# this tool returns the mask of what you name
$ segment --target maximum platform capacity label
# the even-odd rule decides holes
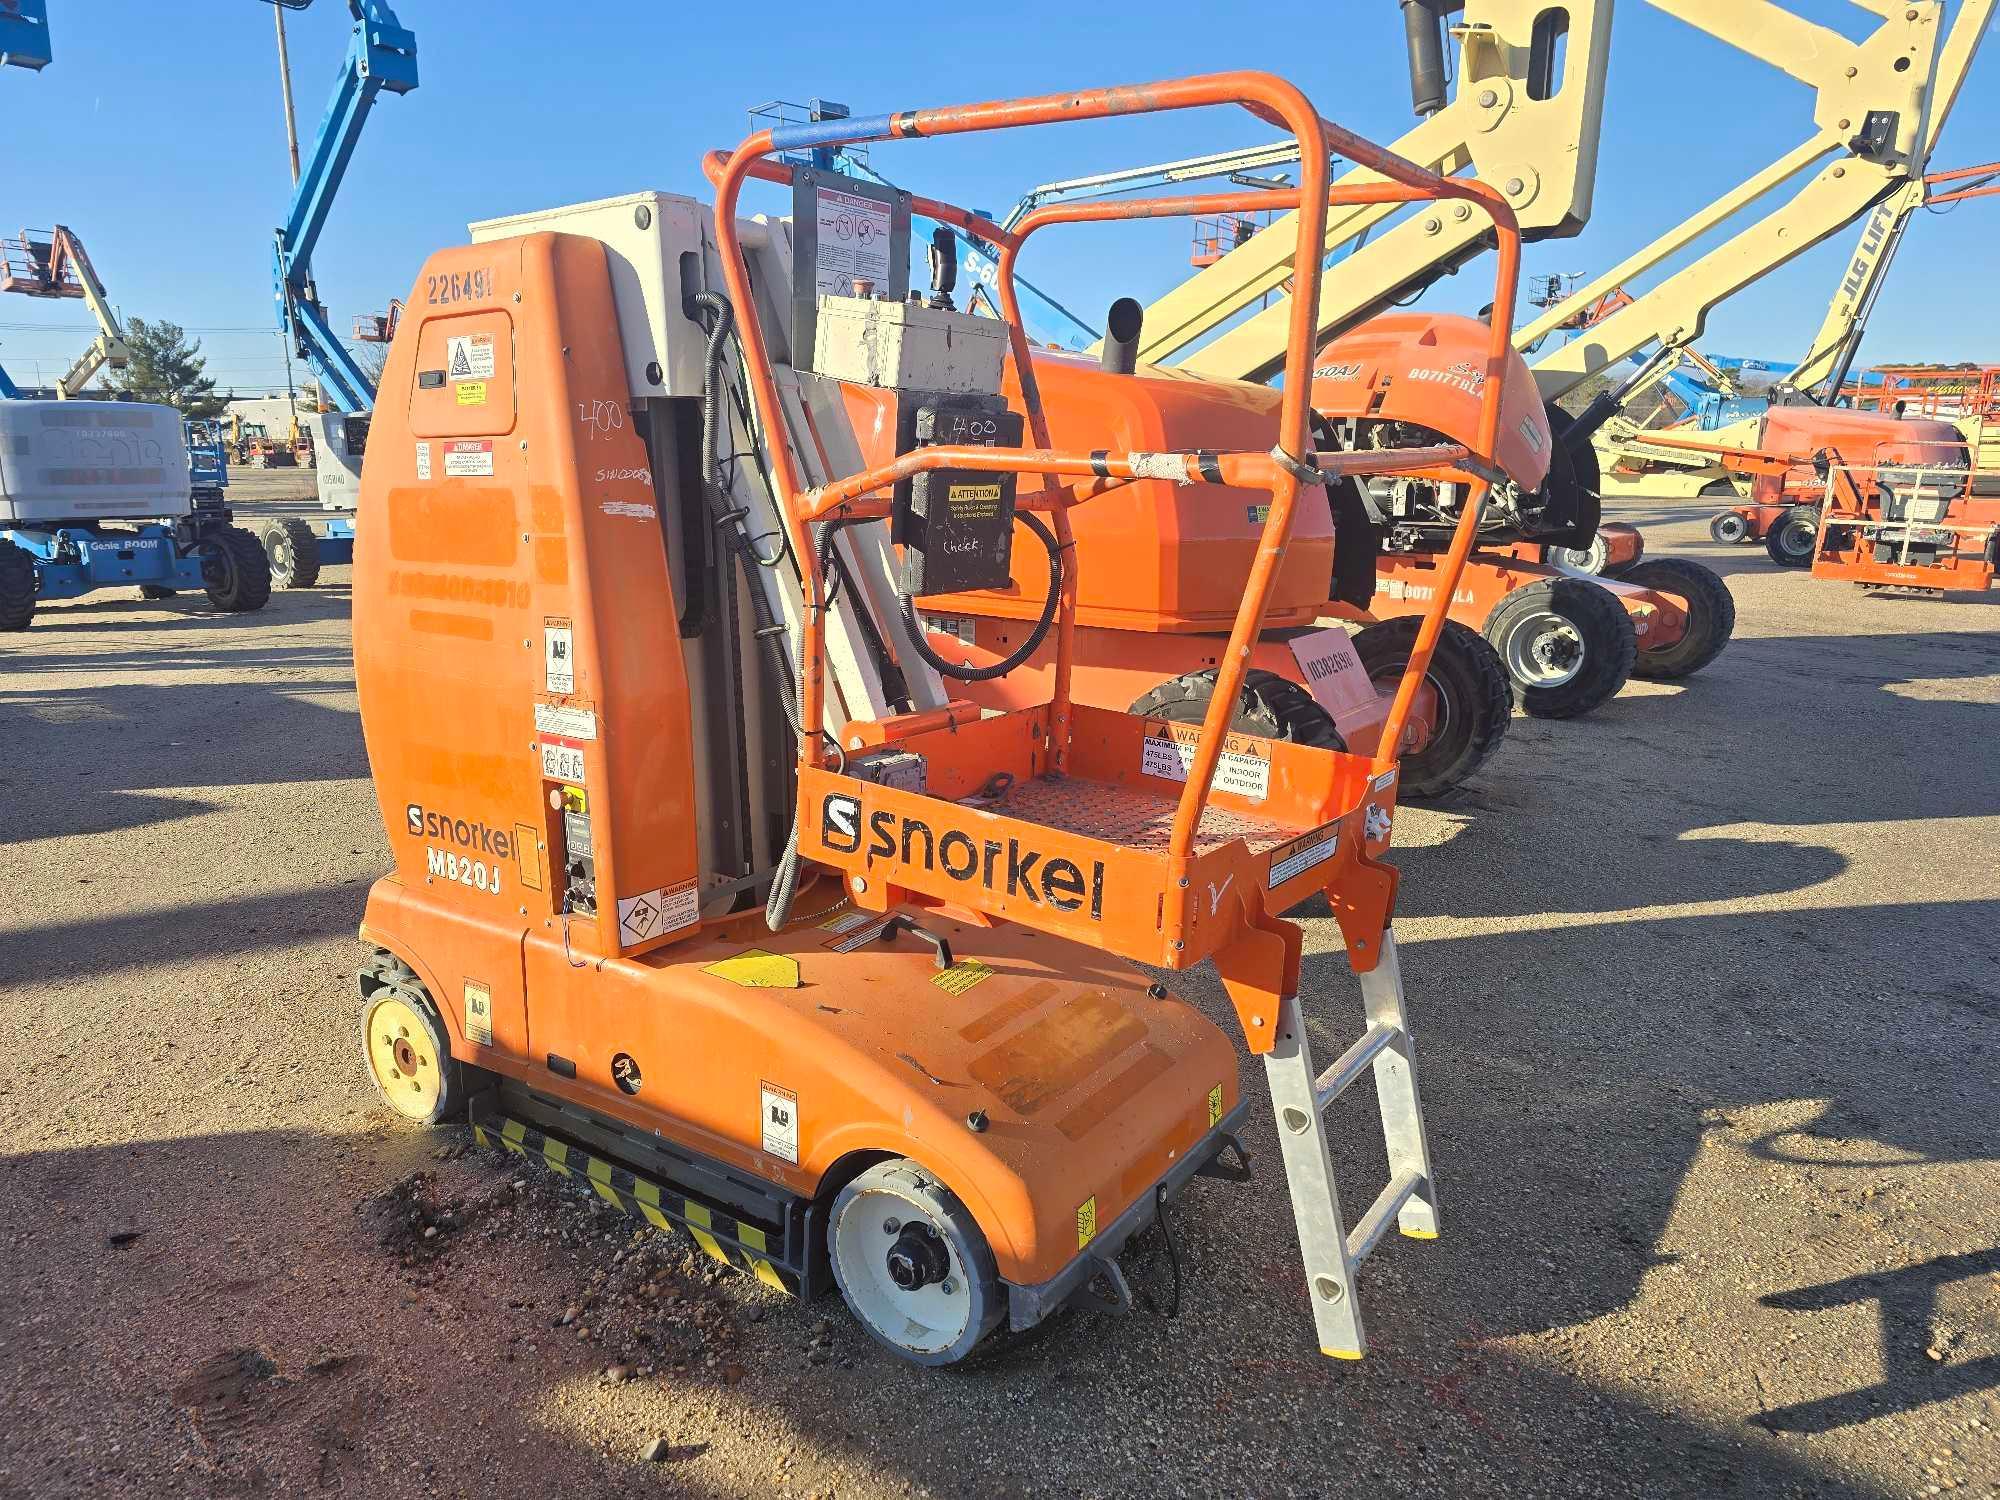
[[[1214,789],[1261,802],[1268,798],[1270,781],[1268,750],[1252,737],[1230,734],[1225,739],[1213,782]],[[1155,722],[1149,727],[1143,744],[1141,770],[1145,775],[1185,782],[1193,763],[1200,732],[1198,727]]]

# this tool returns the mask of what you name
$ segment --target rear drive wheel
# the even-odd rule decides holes
[[[941,1366],[960,1360],[1000,1321],[1004,1304],[993,1256],[975,1220],[951,1191],[915,1161],[899,1157],[870,1167],[842,1188],[834,1200],[827,1231],[832,1269],[847,1305],[872,1338],[902,1358],[923,1366]]]
[[[1734,545],[1748,538],[1750,528],[1748,520],[1738,511],[1728,510],[1719,513],[1712,519],[1709,527],[1712,538],[1717,542]]]
[[[1473,629],[1447,619],[1425,676],[1436,700],[1436,718],[1429,740],[1400,757],[1400,785],[1405,796],[1438,797],[1464,783],[1501,743],[1512,714],[1514,693],[1496,650]],[[1354,634],[1353,643],[1366,672],[1378,689],[1393,692],[1409,661],[1422,620],[1412,615],[1369,626]]]
[[[310,588],[317,582],[320,566],[318,537],[306,523],[295,518],[281,518],[267,522],[260,531],[260,539],[266,556],[272,587],[281,589]]]
[[[1582,578],[1558,577],[1540,580],[1510,593],[1490,612],[1482,631],[1517,687],[1523,711],[1538,717],[1564,718],[1586,713],[1613,697],[1627,682],[1637,653],[1637,638],[1631,619],[1617,598],[1597,583]]]
[[[1771,527],[1766,537],[1767,551],[1772,560],[1780,566],[1794,569],[1810,567],[1817,542],[1820,514],[1818,507],[1809,505],[1794,505],[1785,510]]]
[[[363,1001],[361,1021],[364,1057],[369,1075],[386,1104],[400,1116],[420,1125],[432,1125],[463,1108],[466,1084],[463,1066],[451,1057],[444,1025],[429,997],[414,985],[392,985],[377,989]]]
[[[1715,572],[1696,562],[1679,558],[1658,558],[1647,561],[1624,576],[1626,582],[1674,595],[1687,603],[1688,626],[1681,639],[1665,647],[1639,650],[1634,669],[1638,676],[1655,679],[1679,679],[1699,671],[1720,654],[1732,636],[1736,610],[1730,590]]]
[[[245,613],[262,609],[270,598],[272,578],[265,553],[257,538],[241,527],[227,526],[209,530],[198,545],[205,592],[215,608],[224,613]]]
[[[1335,750],[1346,748],[1332,719],[1302,685],[1260,668],[1245,672],[1239,705],[1230,725],[1232,731]],[[1184,675],[1159,685],[1134,702],[1127,712],[1180,724],[1201,725],[1215,687],[1216,673],[1211,670]]]
[[[33,555],[12,541],[0,540],[0,632],[20,632],[28,629],[35,613],[38,588]]]

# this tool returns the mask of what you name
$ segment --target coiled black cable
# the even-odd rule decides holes
[[[1025,643],[1002,661],[983,667],[969,667],[947,661],[932,650],[925,638],[924,628],[916,613],[913,596],[899,593],[902,617],[913,648],[919,657],[940,674],[960,681],[979,682],[997,679],[1025,663],[1043,643],[1055,619],[1063,581],[1061,550],[1054,536],[1033,513],[1023,511],[1016,517],[1031,530],[1046,549],[1049,559],[1049,578],[1046,597],[1039,618]]]

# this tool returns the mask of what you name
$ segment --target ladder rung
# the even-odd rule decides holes
[[[1337,1060],[1320,1075],[1315,1086],[1315,1105],[1322,1111],[1354,1082],[1383,1049],[1399,1042],[1403,1036],[1403,1029],[1392,1024],[1372,1023],[1364,1034]]]
[[[1348,1236],[1348,1251],[1351,1262],[1357,1265],[1370,1254],[1405,1202],[1420,1191],[1425,1180],[1422,1174],[1415,1171],[1405,1171],[1394,1178],[1373,1203],[1367,1213]]]

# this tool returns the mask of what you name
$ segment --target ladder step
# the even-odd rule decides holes
[[[1400,1043],[1404,1035],[1402,1028],[1394,1024],[1377,1022],[1370,1025],[1365,1033],[1337,1060],[1320,1075],[1315,1084],[1315,1103],[1322,1111],[1352,1085],[1383,1049]]]
[[[1348,1253],[1351,1261],[1357,1265],[1369,1255],[1405,1202],[1421,1190],[1425,1181],[1423,1175],[1415,1171],[1405,1171],[1392,1179],[1348,1237]]]

